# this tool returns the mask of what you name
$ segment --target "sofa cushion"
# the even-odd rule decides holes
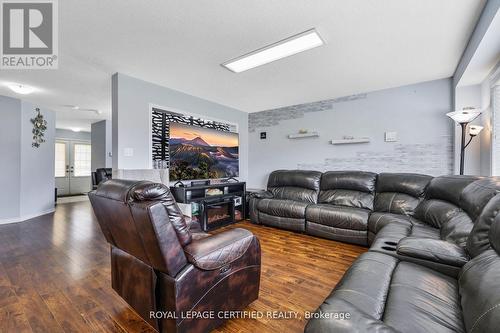
[[[385,226],[392,223],[396,223],[410,226],[414,224],[422,224],[422,222],[410,216],[390,213],[378,212],[374,212],[370,214],[368,222],[368,227],[370,231],[376,234]]]
[[[464,321],[468,332],[497,332],[500,325],[500,282],[499,278],[500,274],[500,194],[490,200],[471,235],[470,244],[477,242],[479,243],[471,248],[473,255],[473,259],[464,266],[459,276],[459,283],[462,309],[464,313]]]
[[[441,230],[441,238],[459,245],[465,247],[467,239],[473,226],[473,222],[469,215],[459,207],[449,202],[438,199],[429,199],[421,203],[416,210],[416,216],[430,225]]]
[[[440,240],[440,235],[439,230],[426,225],[413,224],[413,225],[398,223],[391,223],[382,228],[375,236],[370,247],[370,251],[376,251],[392,255],[396,255],[396,246],[401,240],[407,237],[427,238],[431,239]],[[387,247],[393,250],[391,251],[386,251]]]
[[[455,279],[425,267],[403,261],[398,264],[393,273],[383,318],[384,323],[402,332],[464,332],[463,322],[457,283]]]
[[[479,177],[471,176],[454,176],[451,175],[447,176],[442,176],[433,178],[429,184],[426,190],[426,199],[436,199],[449,202],[456,206],[460,206],[460,203],[462,192],[468,185],[475,181],[479,179]]]
[[[500,177],[490,177],[486,178],[480,179],[469,184],[462,192],[460,200],[460,207],[467,212],[470,217],[475,221],[479,217],[487,203],[496,195],[500,192]]]
[[[421,224],[423,225],[413,225],[410,232],[410,236],[414,237],[427,238],[436,239],[440,239],[440,230],[427,225]]]
[[[333,205],[337,205],[368,209],[373,209],[373,203],[376,179],[377,175],[375,173],[356,171],[331,171],[323,174],[321,181],[321,188],[319,196],[319,203],[328,203]]]
[[[305,332],[427,332],[464,332],[463,322],[459,300],[457,280],[429,269],[412,263],[402,262],[395,258],[384,254],[373,252],[363,254],[355,261],[342,278],[330,295],[316,311],[318,319],[311,319],[306,327]],[[320,315],[325,314],[349,312],[354,320],[320,319]]]
[[[419,219],[436,228],[440,228],[443,224],[449,221],[454,217],[461,212],[460,208],[454,204],[449,202],[437,199],[431,199],[423,201],[417,208],[415,216]]]
[[[415,209],[418,205],[422,198],[425,190],[432,177],[427,175],[404,173],[382,173],[378,175],[374,207],[374,211],[381,212],[387,212],[406,215],[413,215]]]
[[[358,230],[335,227],[330,226],[317,223],[309,221],[306,222],[305,230],[307,234],[315,236],[329,239],[343,242],[367,246],[367,240],[368,236],[366,230]]]
[[[340,298],[350,303],[363,312],[377,319],[381,319],[384,312],[384,307],[388,292],[393,272],[398,263],[398,259],[383,254],[372,252],[368,252],[361,255],[346,272],[329,297],[326,298],[325,303],[334,298]]]
[[[500,210],[500,193],[488,202],[477,222],[474,226],[468,239],[467,245],[467,249],[470,255],[473,257],[480,255],[481,253],[491,249],[490,235],[491,227]]]
[[[284,229],[289,230],[301,232],[305,231],[305,217],[298,218],[284,217],[272,215],[267,214],[263,212],[259,212],[259,221],[261,224],[270,226]]]
[[[277,216],[281,217],[300,218],[305,218],[306,207],[310,204],[303,202],[290,200],[272,199],[261,199],[257,205],[258,210],[269,215]]]
[[[500,257],[493,249],[489,249],[468,262],[463,268],[459,276],[459,282],[461,301],[464,317],[465,326],[468,332],[497,332],[500,325],[500,294],[499,290],[500,286],[499,278],[500,274]],[[500,238],[500,232],[497,237]]]
[[[345,333],[359,332],[368,333],[374,332],[381,333],[401,333],[379,320],[375,319],[369,315],[359,310],[353,304],[338,298],[332,298],[327,302],[323,303],[314,314],[315,317],[308,322],[304,331],[306,333],[322,333],[326,332]]]
[[[453,266],[461,267],[469,261],[469,257],[463,248],[455,244],[442,240],[438,239],[415,237],[407,237],[399,240],[397,247],[397,253],[398,255],[410,257],[418,259],[426,260]]]
[[[355,230],[367,230],[367,224],[369,215],[369,211],[365,209],[356,208],[340,206],[335,206],[327,204],[317,204],[308,206],[306,210],[306,220],[320,224],[339,228]]]
[[[316,171],[294,170],[278,170],[271,173],[268,180],[268,190],[275,198],[289,200],[302,201],[316,204],[320,185],[321,172]]]

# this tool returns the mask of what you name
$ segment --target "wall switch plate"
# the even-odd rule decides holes
[[[385,132],[385,142],[396,142],[397,140],[397,132]]]
[[[127,157],[133,157],[134,153],[134,152],[133,148],[124,148],[124,156]]]

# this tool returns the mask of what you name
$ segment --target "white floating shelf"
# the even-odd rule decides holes
[[[319,133],[317,132],[310,132],[306,133],[302,133],[290,134],[288,136],[289,139],[311,138],[314,137],[319,137]]]
[[[349,144],[370,143],[370,138],[366,137],[361,137],[363,138],[344,139],[331,140],[330,142],[332,145]]]

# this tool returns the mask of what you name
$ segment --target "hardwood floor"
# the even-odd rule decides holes
[[[17,224],[0,225],[0,332],[150,332],[156,332],[134,312],[111,288],[109,248],[96,222],[89,202],[76,202],[58,205],[55,213]],[[302,332],[306,321],[303,317],[304,311],[313,311],[318,307],[357,256],[367,250],[363,247],[331,241],[243,222],[231,227],[247,228],[260,238],[262,250],[262,272],[260,296],[247,310],[252,311],[293,311],[299,314],[297,319],[238,319],[229,321],[214,332]]]

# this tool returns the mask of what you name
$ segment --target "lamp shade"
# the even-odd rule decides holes
[[[476,118],[481,114],[481,111],[477,109],[464,109],[466,110],[461,110],[448,113],[446,115],[454,120],[455,122],[460,123],[468,123],[475,119]]]
[[[469,135],[473,136],[477,136],[481,131],[483,128],[483,126],[475,125],[471,125],[469,128]]]

